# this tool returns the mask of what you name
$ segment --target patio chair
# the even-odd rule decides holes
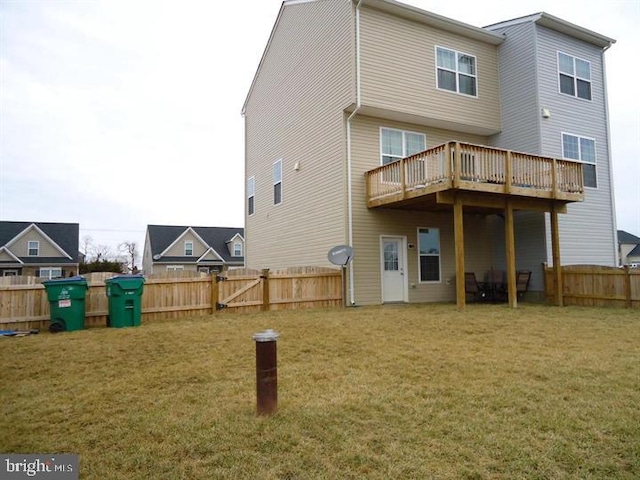
[[[475,301],[480,301],[486,299],[486,293],[484,289],[484,284],[477,282],[476,278],[475,273],[471,272],[465,272],[465,293],[473,296]]]
[[[530,280],[531,275],[531,271],[525,270],[527,271],[518,271],[516,277],[516,286],[517,294],[518,298],[522,298],[527,291]]]

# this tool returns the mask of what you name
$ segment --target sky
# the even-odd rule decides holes
[[[95,245],[107,246],[115,255],[121,242],[134,240],[142,251],[147,224],[242,227],[244,222],[244,135],[241,109],[282,2],[275,0],[214,1],[208,0],[0,0],[0,220],[80,223],[80,239],[90,235]],[[640,90],[637,85],[640,74],[640,0],[491,0],[479,1],[404,0],[408,4],[479,27],[542,11],[618,40],[606,54],[617,227],[640,237]]]

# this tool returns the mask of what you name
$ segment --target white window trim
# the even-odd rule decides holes
[[[380,166],[384,165],[383,158],[385,155],[383,152],[382,133],[383,130],[389,130],[403,133],[401,134],[403,139],[402,144],[403,155],[395,160],[396,161],[407,157],[405,137],[405,133],[408,133],[422,136],[424,139],[425,150],[427,147],[427,141],[425,133],[413,131],[394,128],[381,126],[379,129],[379,142],[380,162]],[[386,155],[386,156],[395,157],[392,155]]]
[[[251,216],[255,214],[256,207],[255,196],[255,176],[252,176],[247,179],[247,216]],[[253,210],[251,213],[249,210],[249,199],[253,198]],[[252,188],[249,188],[250,184]]]
[[[588,165],[593,165],[595,169],[595,173],[596,187],[584,185],[584,188],[588,188],[593,190],[597,190],[600,183],[598,176],[598,169],[597,142],[595,138],[579,135],[574,133],[566,132],[562,131],[560,140],[562,153],[562,158],[564,159],[573,161]],[[578,138],[579,156],[582,157],[581,147],[580,143],[580,139],[590,140],[594,142],[594,148],[595,160],[592,164],[592,162],[583,161],[582,158],[576,159],[570,158],[565,156],[564,147],[564,135],[566,135]]]
[[[419,227],[416,229],[417,241],[417,251],[418,273],[418,284],[442,284],[442,259],[441,236],[441,228],[437,227]],[[431,280],[427,281],[423,281],[421,278],[421,267],[420,240],[420,230],[438,230],[438,242],[440,250],[437,256],[438,256],[439,262],[438,261],[439,271],[439,280],[435,281]],[[437,255],[424,255],[427,256],[435,256]]]
[[[591,62],[580,57],[558,50],[556,55],[557,65],[557,74],[558,92],[559,94],[578,99],[579,100],[588,102],[592,102],[593,98],[593,83],[592,79],[588,79],[588,80],[578,76],[576,66],[576,59],[583,61],[589,64],[590,77],[592,73]],[[573,59],[574,72],[573,76],[574,84],[574,95],[562,92],[561,89],[560,75],[563,74],[569,76],[569,75],[560,71],[560,53]],[[583,98],[578,96],[577,79],[589,82],[591,89],[590,88],[591,95],[590,99]]]
[[[38,273],[39,278],[45,278],[45,277],[49,279],[62,277],[62,268],[60,267],[40,267]],[[54,270],[55,270],[57,274],[59,271],[59,275],[53,276],[52,274]],[[43,275],[43,271],[46,271],[44,270],[48,271],[48,275]]]
[[[36,240],[28,240],[27,243],[27,256],[32,257],[36,257],[40,256],[40,242]],[[36,254],[34,255],[33,255],[29,252],[33,249],[29,245],[33,243],[36,245],[35,250],[37,250]]]
[[[194,242],[192,241],[185,241],[184,244],[184,256],[193,256],[194,252]],[[190,244],[191,246],[191,254],[188,254],[187,251],[187,245]]]
[[[275,198],[273,199],[274,201],[273,205],[276,206],[281,205],[283,201],[283,163],[282,159],[277,159],[273,164],[272,174],[273,178],[273,188],[274,188],[273,192],[275,192],[275,187],[279,182],[280,186],[280,201],[277,203],[275,203]],[[276,181],[275,176],[275,166],[279,163],[280,165],[280,177],[279,181]]]
[[[434,51],[435,78],[437,90],[476,99],[479,98],[478,64],[477,57],[474,55],[450,48],[435,44]],[[437,52],[438,48],[456,53],[456,70],[454,71],[447,68],[438,66],[438,59]],[[455,73],[456,85],[456,91],[451,90],[439,87],[438,80],[438,69],[442,69],[442,70]],[[470,74],[458,71],[458,56],[459,54],[471,57],[474,59],[475,74]],[[459,74],[475,78],[475,87],[476,95],[471,95],[460,91],[459,84]]]
[[[180,271],[184,270],[184,266],[182,265],[167,265],[166,267],[166,271]]]
[[[238,242],[235,242],[233,245],[233,256],[236,257],[242,257],[243,253],[243,248],[242,243]],[[236,246],[239,246],[240,248],[240,254],[236,254]]]

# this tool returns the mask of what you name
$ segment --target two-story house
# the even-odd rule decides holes
[[[0,276],[34,276],[48,279],[77,275],[79,270],[78,256],[79,230],[79,224],[75,223],[20,222],[8,221],[0,221]]]
[[[640,264],[640,238],[630,233],[623,230],[618,230],[617,233],[618,243],[619,261],[621,266],[628,265],[636,267]]]
[[[327,253],[333,245],[350,244],[356,253],[348,271],[348,304],[396,302],[456,301],[464,306],[464,271],[506,270],[512,307],[516,305],[515,282],[516,270],[531,270],[530,294],[543,296],[543,263],[616,263],[615,231],[603,54],[614,40],[542,13],[481,29],[391,0],[284,1],[242,110],[245,119],[246,231],[246,263],[251,268],[328,264]],[[560,276],[556,274],[556,288],[561,288]]]
[[[143,252],[143,272],[148,275],[159,272],[178,271],[196,271],[205,273],[218,272],[225,270],[231,267],[244,267],[244,251],[245,245],[242,228],[180,226],[158,225],[148,225]]]

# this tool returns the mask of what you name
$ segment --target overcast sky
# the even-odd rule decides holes
[[[240,111],[282,2],[275,0],[190,1],[130,0],[0,0],[0,220],[63,222],[79,222],[81,236],[90,235],[97,244],[109,245],[114,253],[120,242],[133,239],[142,249],[146,224],[243,227],[244,184],[243,175],[243,122]],[[640,236],[640,94],[637,84],[640,77],[640,0],[521,0],[490,0],[480,1],[405,0],[409,4],[480,27],[508,19],[543,11],[618,40],[606,54],[612,146],[618,227]]]

